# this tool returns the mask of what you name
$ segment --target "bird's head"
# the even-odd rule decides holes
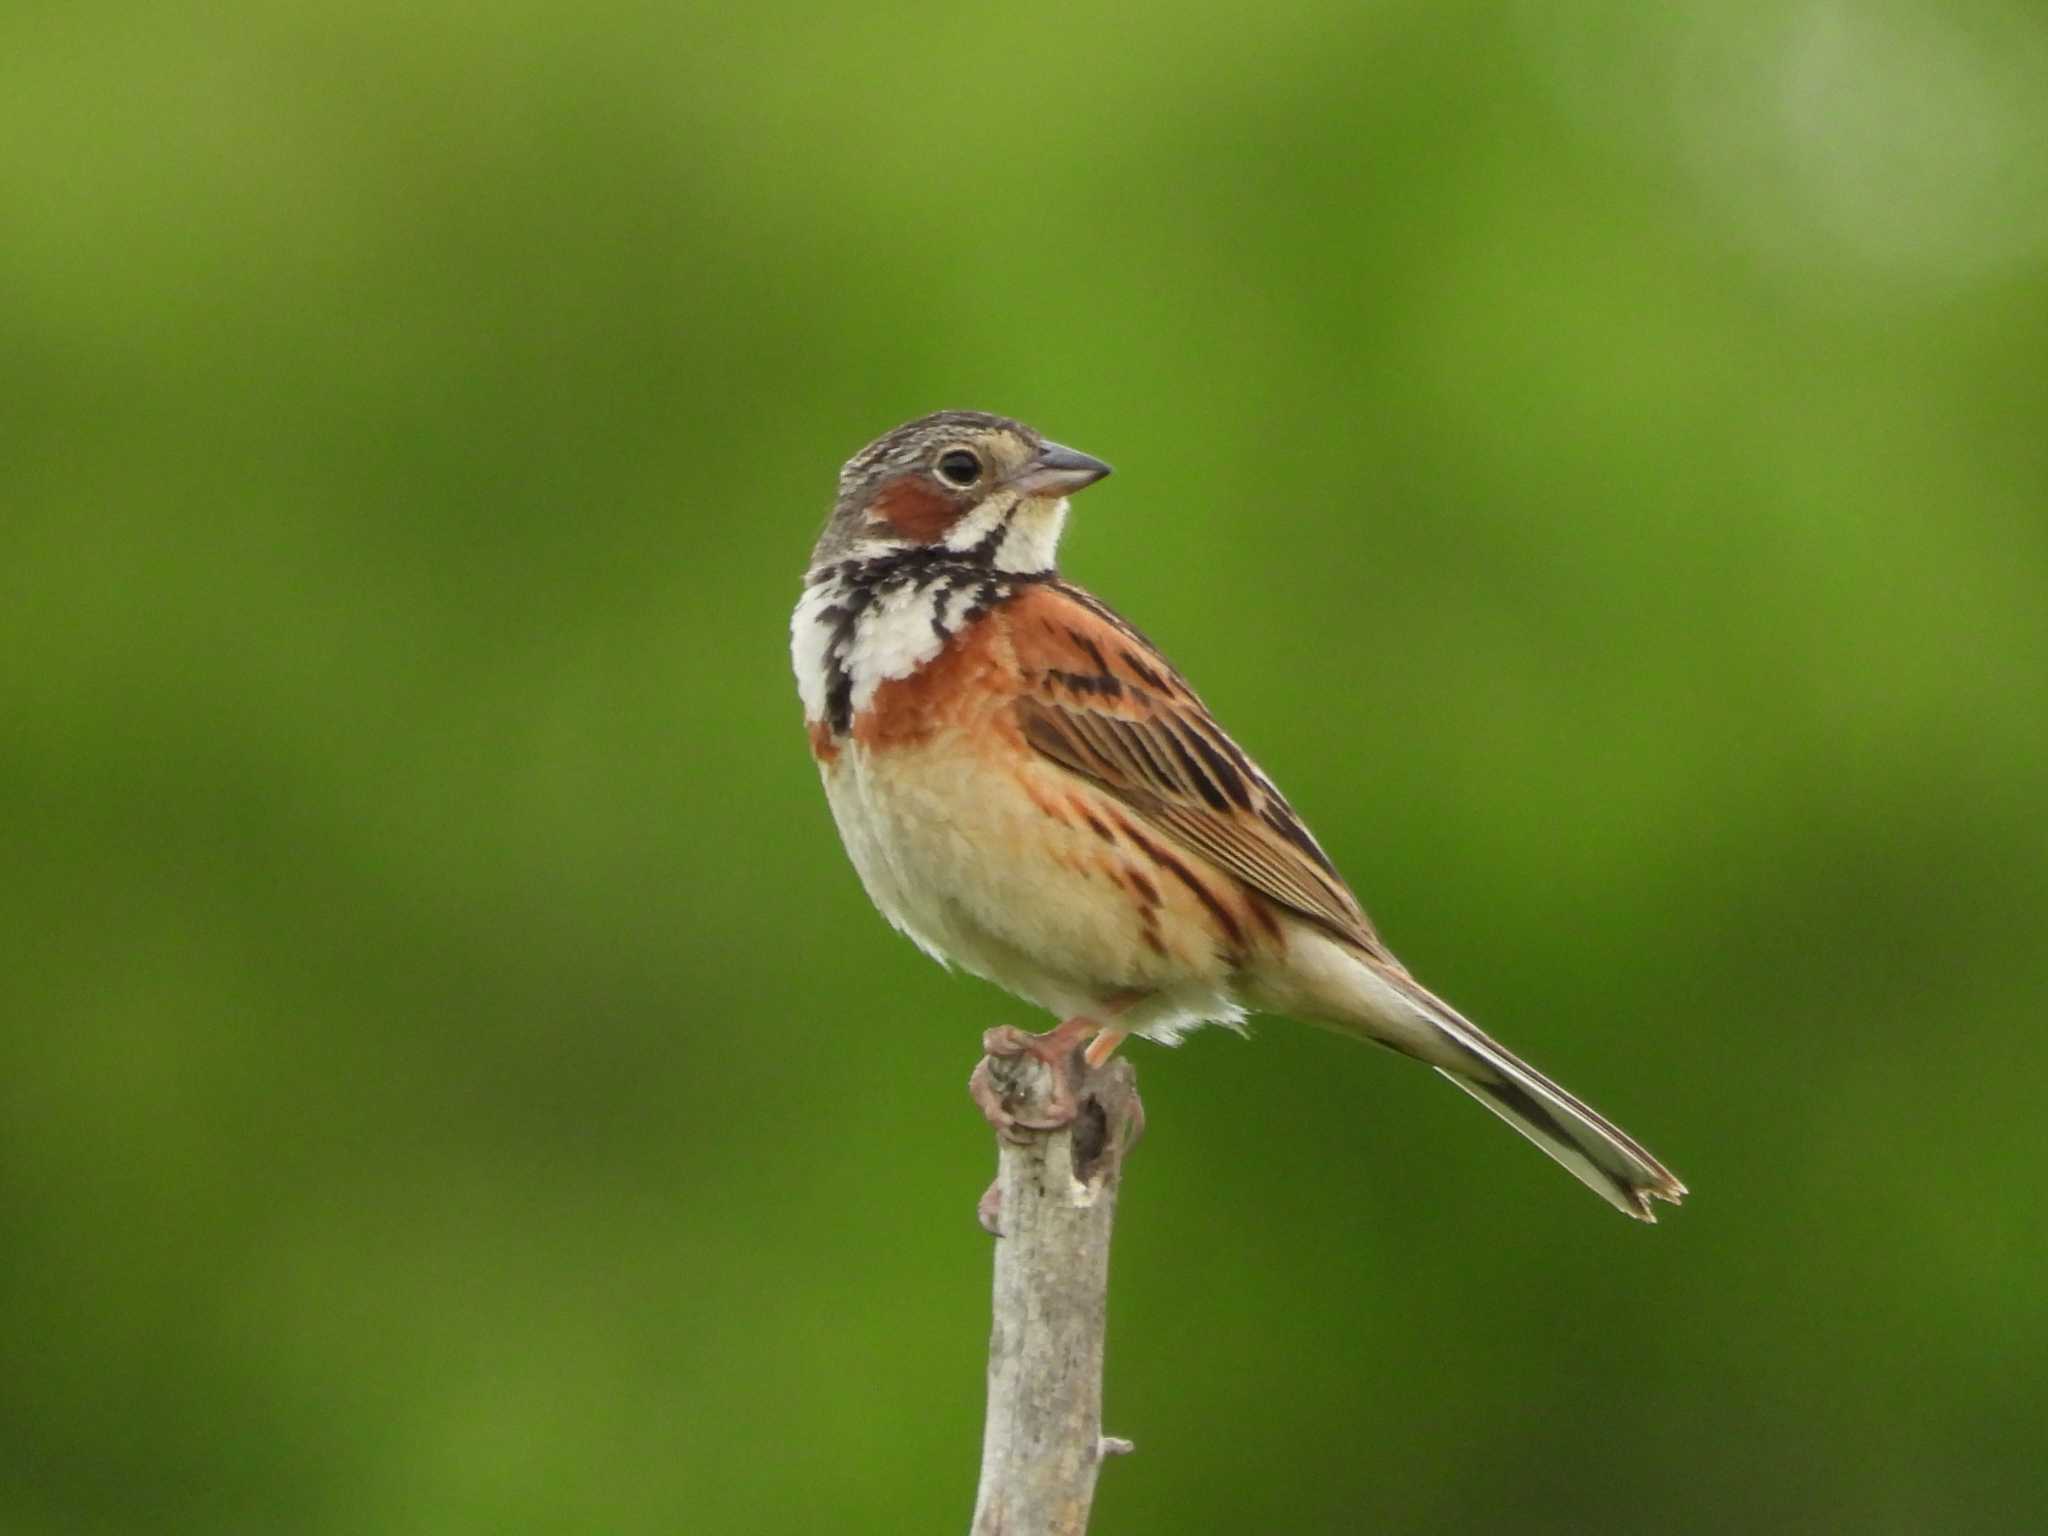
[[[1108,464],[1050,441],[1020,422],[982,412],[949,410],[919,418],[887,433],[849,460],[842,470],[835,507],[813,555],[812,572],[846,559],[863,559],[911,550],[923,550],[1024,575],[1052,569],[1067,510],[1067,496],[1111,473]]]

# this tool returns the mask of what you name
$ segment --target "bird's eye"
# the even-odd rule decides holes
[[[937,468],[941,477],[951,484],[960,487],[972,485],[981,475],[982,465],[978,456],[969,450],[956,448],[943,453],[937,461]]]

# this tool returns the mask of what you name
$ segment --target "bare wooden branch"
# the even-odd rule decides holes
[[[1084,1076],[1073,1125],[1018,1141],[998,1135],[999,1177],[981,1206],[984,1223],[997,1233],[985,1438],[973,1536],[1084,1536],[1101,1459],[1132,1450],[1130,1442],[1102,1435],[1101,1406],[1109,1253],[1122,1161],[1144,1124],[1132,1067],[1121,1060]],[[1023,1120],[1042,1119],[1052,1099],[1052,1073],[1027,1055],[989,1058],[988,1073],[1006,1109]]]

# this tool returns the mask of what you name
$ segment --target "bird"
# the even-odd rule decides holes
[[[1110,466],[1000,414],[944,409],[888,431],[844,463],[791,620],[791,654],[810,745],[839,834],[868,896],[889,922],[935,959],[993,983],[1059,1019],[1046,1033],[991,1029],[986,1050],[1035,1056],[1055,1071],[1052,1107],[1036,1121],[1017,1121],[977,1073],[977,1099],[999,1131],[1019,1138],[1073,1119],[1076,1082],[1132,1035],[1169,1045],[1205,1023],[1240,1028],[1251,1010],[1291,1015],[1423,1061],[1493,1111],[1624,1215],[1654,1222],[1653,1200],[1678,1204],[1687,1188],[1638,1142],[1496,1041],[1416,980],[1388,948],[1333,862],[1271,780],[1229,736],[1182,675],[1138,629],[1056,568],[1071,496],[1110,475]]]

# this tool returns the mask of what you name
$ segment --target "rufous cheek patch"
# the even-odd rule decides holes
[[[935,543],[942,539],[958,516],[959,508],[953,499],[934,487],[921,476],[913,475],[901,478],[884,486],[872,502],[872,510],[900,536],[922,543]]]

